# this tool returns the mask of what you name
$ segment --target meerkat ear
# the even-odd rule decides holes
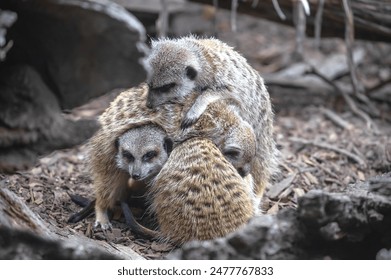
[[[196,69],[191,66],[187,66],[186,69],[186,75],[190,80],[194,80],[196,77],[198,73]]]
[[[119,144],[119,138],[116,138],[114,144],[116,149],[118,150]]]
[[[164,139],[164,148],[167,154],[169,155],[171,152],[173,148],[173,142],[170,138],[166,137]]]

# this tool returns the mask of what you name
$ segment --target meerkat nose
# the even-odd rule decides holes
[[[247,169],[246,171],[245,168],[238,168],[237,170],[239,174],[241,177],[246,177],[244,176],[248,175]]]
[[[139,180],[140,179],[140,175],[138,174],[132,174],[132,178],[135,180]]]

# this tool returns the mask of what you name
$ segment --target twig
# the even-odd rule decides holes
[[[218,0],[213,0],[213,4],[215,15],[214,13],[213,22],[214,35],[217,39],[218,36],[217,19],[217,13],[219,8],[218,5]]]
[[[333,172],[326,168],[320,164],[318,164],[317,167],[324,171],[326,173],[330,176],[335,177],[333,178],[339,180],[339,176]]]
[[[366,104],[369,108],[371,112],[374,116],[380,116],[379,110],[375,107],[364,93],[364,87],[359,81],[353,57],[354,33],[354,22],[353,13],[352,9],[350,5],[350,0],[344,0],[342,1],[345,14],[345,42],[347,50],[347,56],[348,64],[350,71],[350,75],[354,93],[356,95],[357,99]]]
[[[234,32],[238,31],[237,30],[237,14],[238,4],[238,0],[231,0],[231,30]]]
[[[358,156],[348,151],[331,145],[326,143],[322,143],[314,141],[311,141],[299,138],[293,137],[289,139],[294,142],[300,143],[306,145],[312,145],[321,148],[333,151],[341,154],[346,156],[365,168],[366,164],[365,161]]]
[[[367,94],[373,93],[374,92],[391,83],[391,77],[387,79],[383,81],[382,81],[378,84],[374,86],[373,87],[366,90]]]
[[[302,5],[306,15],[309,16],[310,14],[310,6],[308,2],[308,0],[300,0],[300,2]]]
[[[286,17],[281,8],[279,4],[278,0],[272,0],[272,3],[275,10],[277,14],[280,18],[280,19],[285,20],[286,20]]]
[[[352,98],[346,93],[342,90],[340,88],[337,84],[334,83],[318,71],[313,67],[311,65],[311,68],[305,73],[310,74],[312,74],[317,76],[325,82],[335,89],[335,91],[343,97],[345,101],[348,105],[352,112],[363,119],[366,123],[368,128],[373,128],[377,132],[377,128],[370,118],[366,113],[359,109]]]
[[[359,86],[357,75],[353,59],[353,55],[354,33],[354,23],[352,10],[350,6],[350,0],[342,0],[343,7],[345,14],[345,42],[347,50],[347,58],[348,64],[350,71],[350,75],[354,93],[357,95],[362,90]]]
[[[321,35],[322,24],[324,5],[324,1],[326,0],[319,0],[318,6],[315,18],[315,48],[319,49],[320,45]]]
[[[321,112],[330,120],[340,127],[347,130],[351,130],[353,129],[353,125],[343,119],[331,110],[324,108],[320,108]]]
[[[159,37],[162,37],[167,35],[168,23],[168,8],[167,6],[168,4],[166,0],[160,0],[161,4],[161,11],[160,11],[158,19],[156,23]]]
[[[294,7],[295,15],[296,23],[295,21],[296,29],[296,55],[300,58],[304,57],[303,56],[303,52],[306,28],[306,18],[305,14],[304,7],[301,1],[298,1]]]
[[[350,5],[350,0],[343,0],[342,2],[345,15],[345,42],[347,50],[347,56],[348,64],[350,72],[350,76],[353,88],[353,91],[357,98],[359,100],[367,105],[374,116],[380,116],[380,112],[370,101],[367,96],[363,94],[364,92],[364,87],[359,81],[357,74],[356,68],[354,64],[353,54],[354,36],[354,21],[352,9]]]

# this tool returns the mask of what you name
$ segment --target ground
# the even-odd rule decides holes
[[[278,97],[272,95],[273,104],[276,108],[275,123],[275,138],[281,153],[280,173],[276,176],[273,186],[266,193],[261,205],[263,213],[273,215],[283,208],[296,207],[298,198],[312,189],[322,189],[334,192],[343,192],[348,185],[391,170],[391,149],[390,102],[374,103],[381,112],[381,117],[372,119],[378,130],[368,128],[366,123],[354,113],[337,98],[321,107],[317,105],[295,106],[295,96],[291,98],[292,106],[278,103]],[[113,231],[105,235],[100,231],[93,231],[94,218],[90,217],[76,224],[70,224],[66,221],[74,213],[81,209],[70,200],[69,194],[77,194],[93,199],[93,188],[87,165],[87,143],[72,149],[57,151],[40,159],[39,163],[31,170],[13,175],[0,175],[0,179],[6,179],[9,188],[24,199],[32,210],[48,223],[69,233],[78,232],[92,238],[130,246],[133,250],[148,259],[160,258],[172,250],[173,246],[135,237],[125,226],[122,218],[114,216]],[[253,66],[263,74],[270,75],[290,66],[297,60],[293,57],[294,48],[294,31],[271,23],[245,18],[239,27],[239,32],[234,34],[228,30],[229,25],[223,16],[220,23],[221,38],[235,45],[239,51],[245,55]],[[389,62],[382,60],[381,54],[385,49],[389,51],[388,46],[381,44],[358,43],[367,56],[358,69],[364,85],[369,87],[390,76]],[[98,116],[117,94],[118,90],[73,111],[69,116],[81,118],[89,118]],[[337,53],[345,53],[343,40],[325,40],[320,51],[314,51],[310,40],[305,47],[305,57],[312,59]],[[323,109],[330,110],[349,124],[347,128],[342,128],[329,118]],[[141,216],[140,209],[135,209],[136,215]]]

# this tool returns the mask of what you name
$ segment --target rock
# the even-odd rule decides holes
[[[192,241],[166,257],[170,259],[330,259],[385,259],[390,258],[389,249],[391,245],[391,192],[391,173],[369,179],[366,183],[360,183],[352,186],[352,190],[345,194],[330,193],[318,190],[309,192],[305,195],[299,198],[298,208],[283,210],[275,216],[264,215],[252,219],[248,225],[224,238],[208,241]]]
[[[61,112],[60,105],[56,97],[45,84],[38,73],[32,67],[25,65],[12,66],[5,70],[0,71],[0,171],[10,173],[27,168],[33,165],[38,157],[48,153],[56,149],[68,148],[81,143],[91,136],[98,129],[98,123],[94,120],[82,120],[76,121],[65,119]]]
[[[62,110],[76,107],[115,88],[125,88],[134,86],[146,79],[146,72],[141,61],[147,52],[144,28],[134,17],[123,8],[109,1],[55,0],[5,0],[0,2],[0,11],[11,11],[11,15],[17,15],[17,21],[12,24],[11,20],[2,19],[7,32],[7,41],[12,43],[12,47],[6,54],[6,59],[0,63],[0,172],[13,172],[31,167],[39,156],[50,152],[56,149],[67,148],[81,143],[90,137],[98,127],[96,122],[91,120],[72,121],[63,117]],[[10,12],[0,14],[10,15]]]
[[[144,44],[145,38],[145,32],[143,27],[137,19],[120,6],[109,1],[59,0],[38,1],[28,0],[3,0],[0,4],[0,9],[7,9],[17,13],[18,20],[9,28],[7,38],[13,40],[14,44],[7,56],[6,65],[0,65],[7,68],[9,64],[29,64],[39,72],[45,82],[58,98],[61,108],[69,109],[83,104],[90,99],[101,95],[115,88],[125,88],[137,85],[145,80],[146,72],[140,63],[140,59],[144,57],[147,50]]]

